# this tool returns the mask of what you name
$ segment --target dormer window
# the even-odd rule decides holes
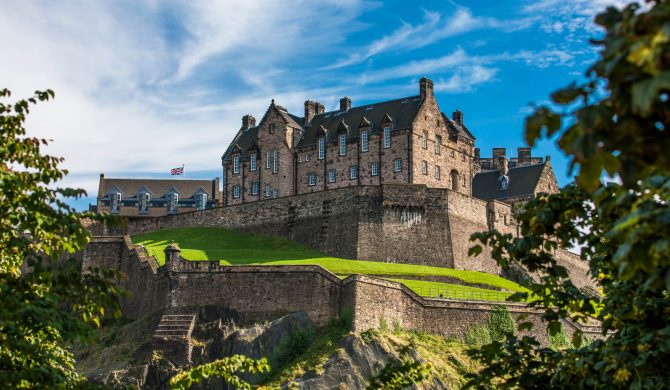
[[[318,143],[318,158],[319,160],[323,160],[325,157],[325,139],[324,137],[320,137]]]
[[[340,156],[346,156],[347,152],[346,134],[345,133],[341,133],[339,137],[339,142]]]
[[[505,190],[508,189],[509,185],[509,177],[505,175],[504,175],[499,178],[501,185],[501,190]]]
[[[233,158],[233,173],[235,174],[239,174],[240,170],[240,157],[238,156]]]
[[[383,136],[384,148],[390,148],[391,146],[391,128],[389,127],[384,127],[383,132]]]
[[[171,193],[167,195],[167,200],[168,212],[171,213],[176,213],[177,211],[179,196],[177,193]]]
[[[142,213],[148,213],[149,199],[150,201],[150,194],[145,192],[146,193],[143,193],[139,194],[139,212]]]
[[[363,152],[367,152],[369,149],[369,134],[367,130],[365,130],[361,132],[361,151]]]
[[[110,209],[112,213],[118,213],[120,209],[121,199],[121,193],[119,192],[109,193],[110,201]]]
[[[201,193],[196,196],[196,209],[199,210],[204,210],[206,207],[208,196],[208,195],[204,193]]]

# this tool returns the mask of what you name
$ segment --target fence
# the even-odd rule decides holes
[[[468,300],[491,301],[505,301],[513,293],[509,292],[489,291],[457,290],[453,289],[429,288],[415,287],[411,289],[416,293],[426,298],[449,299]]]

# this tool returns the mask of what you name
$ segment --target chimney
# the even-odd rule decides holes
[[[309,124],[316,113],[316,102],[310,100],[306,100],[304,104],[305,113],[304,118],[304,125],[305,125]]]
[[[322,114],[325,112],[325,108],[324,105],[318,102],[315,102],[316,115]]]
[[[422,100],[427,98],[428,97],[434,97],[433,88],[433,81],[425,77],[424,77],[420,79],[420,96]]]
[[[494,148],[492,149],[493,163],[493,169],[495,170],[502,171],[502,160],[505,159],[506,161],[506,149],[504,148]]]
[[[517,149],[517,166],[523,166],[530,165],[532,160],[531,159],[531,148],[527,147],[522,147]]]
[[[478,161],[480,160],[480,148],[475,148],[474,151],[475,160]]]
[[[351,99],[347,96],[343,97],[345,98],[340,99],[340,111],[346,111],[350,109],[351,107]]]
[[[248,129],[255,126],[256,124],[256,120],[252,115],[248,114],[242,117],[242,129]]]
[[[457,109],[457,110],[453,112],[452,117],[453,121],[457,123],[458,125],[463,126],[464,124],[463,116],[463,112]]]

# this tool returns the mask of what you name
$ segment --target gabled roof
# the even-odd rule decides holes
[[[462,136],[473,141],[476,140],[474,136],[465,125],[460,125],[443,113],[442,114],[450,134],[453,132],[454,133]]]
[[[360,136],[359,131],[359,126],[365,117],[370,123],[372,132],[380,132],[383,119],[387,115],[393,120],[394,128],[399,129],[410,128],[421,106],[421,99],[419,95],[370,104],[351,108],[345,111],[332,111],[319,114],[314,116],[310,124],[304,127],[304,133],[298,144],[298,147],[315,144],[320,135],[318,131],[322,125],[328,132],[328,137],[330,141],[336,137],[338,126],[343,121],[351,127],[349,137],[356,138]]]
[[[172,189],[176,190],[182,198],[190,198],[201,189],[211,197],[214,189],[215,180],[165,179],[132,179],[110,178],[103,178],[101,191],[99,197],[105,196],[109,193],[117,190],[121,192],[124,197],[135,197],[141,189],[145,188],[149,190],[153,197],[162,197]]]
[[[230,154],[234,151],[236,146],[240,148],[242,155],[246,154],[248,150],[252,149],[256,150],[258,149],[257,142],[258,131],[259,127],[258,126],[247,129],[242,129],[240,130],[223,155],[223,159],[227,161],[230,160]]]
[[[507,189],[502,190],[500,180],[500,171],[495,171],[481,172],[474,176],[472,184],[472,190],[473,196],[485,200],[490,200],[503,199],[528,195],[534,195],[538,183],[546,163],[511,168],[508,172],[509,184]]]

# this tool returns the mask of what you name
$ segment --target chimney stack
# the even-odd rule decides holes
[[[255,126],[256,124],[256,120],[252,115],[248,114],[242,117],[242,129],[248,129]]]
[[[478,161],[480,160],[480,148],[475,148],[474,151],[475,160]]]
[[[458,125],[462,126],[464,125],[463,112],[457,109],[457,110],[453,112],[452,117],[453,121],[457,123]]]
[[[350,109],[351,107],[351,99],[347,96],[343,97],[345,98],[340,99],[340,111],[346,111]]]
[[[522,147],[517,149],[517,166],[523,166],[530,165],[532,160],[531,157],[531,148],[527,147]]]
[[[502,164],[502,160],[505,159],[506,161],[506,149],[504,148],[493,148],[492,150],[493,162],[493,167],[495,170],[502,171],[503,169]]]
[[[429,97],[434,97],[433,85],[433,81],[425,77],[424,77],[420,79],[420,96],[422,100],[423,100]]]
[[[315,102],[316,115],[322,114],[325,112],[325,108],[324,105],[318,102]]]
[[[316,113],[316,102],[310,100],[306,100],[304,104],[304,125],[305,125],[309,124]]]

